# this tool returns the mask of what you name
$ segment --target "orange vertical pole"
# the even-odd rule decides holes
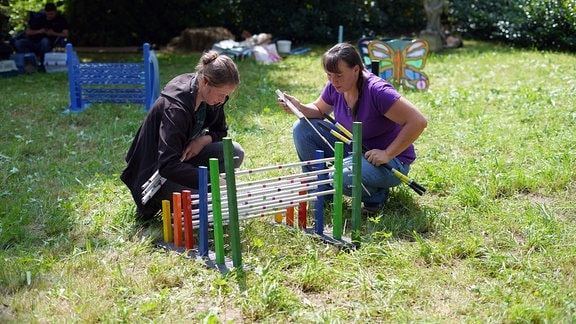
[[[293,226],[294,224],[294,207],[292,206],[290,207],[288,207],[286,213],[286,225],[289,226]]]

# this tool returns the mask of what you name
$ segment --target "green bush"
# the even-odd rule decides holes
[[[75,44],[107,46],[138,45],[144,41],[164,45],[186,28],[222,26],[239,36],[244,29],[254,33],[270,33],[276,38],[290,39],[296,42],[326,44],[336,42],[338,35],[338,26],[343,25],[345,40],[354,41],[365,35],[413,35],[425,26],[425,17],[421,0],[412,0],[396,3],[392,0],[368,2],[348,1],[331,2],[319,0],[308,0],[296,2],[279,2],[270,7],[268,0],[226,0],[206,1],[184,0],[166,2],[142,0],[138,1],[120,0],[104,3],[95,1],[67,0],[64,13],[71,25],[71,38]],[[39,10],[43,4],[40,0],[10,1],[12,29],[24,27],[25,22],[21,15],[28,10]]]
[[[39,0],[16,1],[0,0],[0,32],[7,38],[17,32],[25,29],[27,22],[29,11],[37,11],[43,9],[44,5],[43,1]]]
[[[144,41],[156,44],[165,44],[173,37],[178,35],[185,27],[196,27],[195,21],[202,16],[194,0],[165,1],[144,1],[118,0],[104,3],[95,1],[69,0],[68,4],[67,17],[71,25],[72,38],[75,44],[89,46],[112,46],[141,45]]]
[[[363,36],[414,37],[426,26],[426,17],[422,0],[336,1],[311,0],[278,2],[271,6],[267,0],[217,0],[213,1],[181,0],[176,1],[122,0],[108,2],[67,0],[61,8],[71,25],[72,40],[76,45],[109,46],[138,45],[145,41],[155,44],[164,45],[186,28],[211,27],[221,26],[227,28],[239,38],[242,31],[247,30],[252,33],[271,33],[275,39],[289,39],[297,43],[331,44],[337,41],[339,25],[344,27],[344,40],[354,42]],[[576,50],[576,0],[446,0],[447,8],[444,24],[463,34],[465,38],[502,41],[522,47],[534,47],[544,49]],[[26,0],[14,1],[0,0],[0,23],[2,14],[10,16],[10,28],[2,24],[1,29],[14,31],[24,26],[26,10],[38,10],[44,3],[40,0]]]
[[[8,10],[9,8],[7,4],[6,4],[2,1],[0,1],[0,34],[4,36],[8,35],[9,29],[9,14]]]
[[[576,50],[576,0],[526,0],[522,1],[500,0],[454,0],[450,2],[449,15],[450,19],[458,26],[458,30],[468,37],[476,39],[504,41],[522,47],[533,47],[543,49]]]
[[[554,0],[546,1],[532,1],[524,7],[526,16],[530,19],[526,19],[526,27],[530,32],[526,35],[526,39],[521,39],[521,44],[529,45],[534,44],[538,47],[545,48],[552,48],[572,50],[576,50],[576,0],[566,0],[562,1]]]

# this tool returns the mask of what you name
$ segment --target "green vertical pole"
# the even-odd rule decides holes
[[[362,159],[362,126],[361,122],[353,122],[353,146],[352,169],[353,174],[352,185],[352,231],[351,235],[352,241],[355,245],[360,246],[361,215],[361,207],[362,185],[362,171],[361,167]]]
[[[234,164],[233,149],[232,141],[228,136],[223,139],[225,169],[226,177],[226,186],[228,198],[229,222],[231,242],[233,266],[238,269],[242,269],[241,241],[240,238],[239,221],[237,201]]]
[[[344,144],[341,142],[335,142],[335,159],[334,164],[335,170],[333,178],[335,192],[333,198],[334,205],[333,206],[334,215],[333,218],[333,238],[340,240],[342,237],[342,211],[343,189],[343,158]]]
[[[221,203],[219,169],[219,161],[215,158],[211,158],[209,161],[210,181],[211,185],[212,203],[213,222],[214,232],[214,240],[216,259],[216,265],[225,265],[225,259],[223,237],[222,212]]]

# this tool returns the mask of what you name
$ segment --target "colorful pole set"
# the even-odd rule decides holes
[[[194,228],[198,230],[198,257],[206,259],[215,254],[215,265],[220,268],[225,267],[224,234],[224,225],[228,225],[232,263],[235,268],[242,268],[241,246],[239,221],[248,219],[273,215],[276,223],[281,224],[285,214],[285,226],[295,226],[295,208],[298,212],[297,226],[301,229],[328,242],[348,247],[357,247],[360,242],[361,212],[361,156],[362,152],[360,143],[353,142],[353,154],[352,167],[353,171],[351,241],[343,238],[342,203],[344,143],[336,141],[334,158],[324,158],[323,151],[317,151],[315,160],[265,167],[249,170],[235,170],[233,160],[233,146],[230,138],[223,138],[226,185],[221,185],[221,176],[218,159],[210,159],[208,167],[199,167],[199,190],[197,194],[186,191],[173,193],[172,202],[164,200],[162,204],[163,227],[164,241],[162,246],[176,249],[193,250],[195,245],[193,234]],[[244,175],[254,175],[261,172],[273,170],[283,170],[312,164],[315,170],[310,172],[284,175],[270,178],[236,183],[237,179]],[[334,204],[332,221],[333,225],[331,234],[324,234],[324,207],[325,197],[332,195]],[[307,205],[314,200],[314,230],[307,230]],[[209,250],[209,227],[213,227],[213,242],[214,252]],[[354,133],[361,134],[361,123],[354,123]],[[330,168],[325,165],[330,162],[334,162]],[[328,176],[333,173],[332,179]]]

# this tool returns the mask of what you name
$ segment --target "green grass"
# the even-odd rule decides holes
[[[187,258],[155,248],[152,241],[162,236],[160,226],[141,228],[133,221],[134,208],[128,191],[118,178],[124,166],[124,155],[144,115],[139,105],[94,105],[81,114],[60,114],[69,105],[66,73],[24,75],[0,80],[0,175],[0,322],[257,322],[338,323],[397,322],[444,322],[571,323],[576,321],[576,215],[575,211],[576,181],[576,56],[568,54],[522,50],[469,41],[464,48],[431,54],[424,69],[432,81],[428,92],[400,92],[418,106],[429,119],[429,126],[416,144],[419,157],[410,175],[429,190],[422,198],[405,186],[395,188],[383,213],[362,225],[362,249],[345,253],[284,227],[272,227],[264,219],[242,222],[243,262],[251,267],[242,280],[236,272],[223,275]],[[274,90],[278,88],[307,101],[314,100],[327,80],[319,62],[324,48],[315,47],[311,53],[268,65],[257,64],[252,60],[237,61],[243,84],[227,106],[231,137],[242,144],[247,153],[243,169],[297,161],[289,130],[295,118],[277,107]],[[200,54],[176,56],[160,54],[161,83],[194,68]],[[113,56],[104,60],[139,60],[138,56]]]

